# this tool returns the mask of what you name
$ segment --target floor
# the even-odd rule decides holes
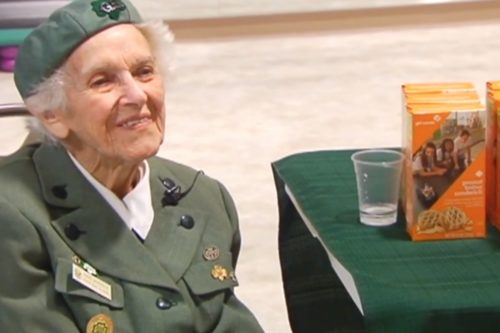
[[[398,29],[363,29],[253,37],[237,39],[179,41],[176,48],[177,70],[171,84],[168,97],[167,138],[160,155],[191,165],[222,181],[232,193],[240,214],[243,246],[237,271],[240,284],[236,291],[258,318],[268,333],[290,333],[282,288],[277,246],[278,219],[275,189],[270,163],[288,155],[308,150],[398,146],[402,138],[400,85],[407,82],[468,81],[474,82],[483,95],[485,81],[500,79],[500,23],[493,20],[472,20],[442,24],[406,26]],[[22,141],[22,124],[19,120],[3,121],[0,127],[0,149],[5,152],[13,151]],[[1,73],[0,78],[0,103],[21,101],[13,86],[11,74]]]

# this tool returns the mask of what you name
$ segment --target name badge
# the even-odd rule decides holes
[[[74,280],[80,283],[101,296],[111,301],[112,299],[112,292],[111,285],[102,280],[86,271],[85,269],[74,263],[73,262],[72,269],[72,276]]]

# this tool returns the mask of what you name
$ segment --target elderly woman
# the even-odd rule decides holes
[[[26,146],[5,160],[0,167],[0,250],[2,254],[0,276],[0,332],[152,332],[263,332],[256,319],[236,297],[232,289],[238,284],[234,272],[240,245],[240,238],[236,211],[228,192],[220,183],[188,167],[155,157],[164,137],[166,48],[169,31],[161,24],[143,23],[135,8],[125,0],[75,0],[54,13],[28,36],[21,47],[14,76],[18,90],[48,138],[44,143]]]

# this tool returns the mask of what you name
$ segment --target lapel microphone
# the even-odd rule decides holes
[[[159,178],[165,188],[164,195],[162,199],[162,206],[176,206],[180,200],[190,192],[194,185],[199,175],[204,173],[200,169],[196,174],[191,184],[186,191],[182,192],[181,186],[176,184],[171,178]]]

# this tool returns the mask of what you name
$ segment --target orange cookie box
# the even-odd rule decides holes
[[[486,218],[485,133],[486,113],[472,84],[466,83],[453,83],[451,84],[430,84],[429,89],[425,90],[425,84],[409,85],[403,85],[404,120],[403,137],[403,150],[406,156],[405,166],[403,174],[402,203],[405,212],[408,232],[413,241],[484,237],[486,233]]]
[[[497,162],[497,156],[499,156],[499,145],[498,145],[500,133],[498,129],[500,119],[499,115],[500,109],[500,81],[491,81],[486,84],[487,92],[486,97],[487,115],[486,144],[486,166],[487,184],[486,188],[487,192],[487,216],[489,221],[500,230],[500,195],[497,194],[500,189],[500,184],[496,182],[500,177],[500,166]]]

